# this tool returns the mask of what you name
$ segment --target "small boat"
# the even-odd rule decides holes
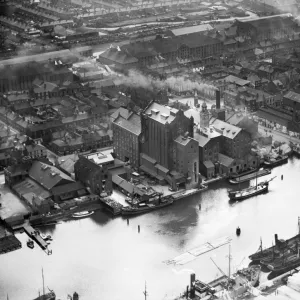
[[[288,156],[286,155],[279,155],[275,158],[269,158],[268,160],[264,161],[264,165],[269,168],[275,167],[288,162]]]
[[[122,210],[122,215],[124,216],[131,215],[135,215],[142,214],[147,212],[165,207],[169,205],[173,204],[174,200],[170,198],[170,199],[165,200],[161,200],[161,202],[159,203],[154,204],[150,203],[141,203],[135,206],[129,207],[123,207]]]
[[[241,231],[240,227],[237,227],[236,231],[236,235],[239,236],[240,236],[241,232]]]
[[[34,242],[32,240],[28,240],[27,242],[27,246],[32,249],[34,248]]]
[[[79,212],[72,214],[72,217],[77,218],[83,218],[91,215],[95,212],[93,211],[81,211],[83,212]]]
[[[52,235],[47,235],[44,240],[48,241],[52,241],[53,240],[51,236]]]

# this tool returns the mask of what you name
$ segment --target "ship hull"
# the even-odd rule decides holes
[[[274,274],[281,274],[289,271],[300,266],[300,259],[298,259],[298,260],[291,264],[290,264],[283,266],[273,266],[272,264],[268,265],[268,269]]]
[[[234,185],[245,182],[249,181],[253,179],[271,174],[271,171],[268,169],[266,169],[259,172],[255,172],[255,173],[242,176],[235,179],[230,179],[229,182],[230,184],[234,184]]]
[[[241,201],[257,195],[258,195],[269,192],[268,191],[268,184],[265,184],[265,185],[258,189],[254,189],[253,191],[246,192],[243,194],[240,192],[229,192],[229,195],[230,201]]]
[[[254,170],[249,170],[241,173],[239,174],[235,174],[230,176],[230,179],[235,179],[240,177],[243,176],[255,173],[256,171],[257,173],[257,169],[252,169]]]
[[[262,251],[255,253],[249,256],[249,259],[253,262],[260,262],[260,260],[264,259],[273,255],[273,249],[277,247],[274,246],[272,246]],[[288,245],[297,241],[299,244],[300,242],[300,234],[299,234],[295,236],[294,236],[289,239],[285,241]]]
[[[288,156],[287,156],[283,158],[273,162],[267,161],[264,162],[264,166],[268,168],[272,168],[286,163],[288,162]]]
[[[173,204],[173,200],[165,203],[160,204],[153,207],[146,207],[126,210],[128,209],[122,209],[122,216],[130,216],[143,214],[148,212],[162,208],[170,205]]]

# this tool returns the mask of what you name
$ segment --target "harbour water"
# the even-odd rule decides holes
[[[181,266],[167,265],[165,262],[190,249],[226,236],[231,236],[232,269],[249,264],[248,256],[258,249],[261,237],[265,246],[271,246],[275,232],[283,239],[296,234],[300,205],[299,197],[300,159],[291,159],[288,164],[275,168],[271,174],[257,181],[278,175],[270,184],[270,190],[268,194],[257,196],[233,205],[228,203],[227,188],[233,187],[226,183],[215,183],[206,192],[178,201],[172,206],[130,219],[128,226],[126,219],[119,218],[113,219],[100,211],[85,219],[77,219],[54,226],[41,229],[42,234],[52,234],[53,240],[50,246],[54,253],[48,257],[37,245],[32,251],[26,245],[27,237],[24,233],[17,235],[23,245],[23,249],[0,256],[0,299],[6,299],[7,293],[11,300],[34,299],[42,289],[41,269],[44,269],[46,286],[55,290],[58,298],[66,299],[67,295],[77,291],[81,299],[95,300],[100,299],[118,300],[123,299],[137,300],[143,297],[142,293],[146,280],[150,299],[171,299],[184,291],[189,282],[189,274],[195,271],[197,278],[205,281],[214,279],[221,272],[211,263],[210,256],[226,273],[228,269],[228,246],[224,246],[200,256],[195,260]],[[238,225],[241,229],[241,235],[237,238],[235,231]],[[138,224],[142,230],[138,234]]]

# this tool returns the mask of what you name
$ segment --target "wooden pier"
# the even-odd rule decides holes
[[[23,228],[27,235],[33,240],[44,250],[46,250],[48,246],[47,242],[38,234],[34,228],[29,225],[25,225]]]

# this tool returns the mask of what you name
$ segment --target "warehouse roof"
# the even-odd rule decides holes
[[[292,91],[289,91],[288,93],[284,95],[284,98],[286,98],[292,101],[296,101],[296,102],[300,103],[300,94],[296,93]]]
[[[0,67],[3,66],[13,65],[25,63],[36,62],[44,62],[49,60],[50,59],[55,59],[65,57],[76,57],[69,51],[71,50],[61,50],[59,51],[47,52],[40,54],[25,56],[21,56],[5,60],[1,60],[0,63]]]
[[[201,32],[211,30],[214,28],[209,24],[203,24],[201,25],[193,26],[180,28],[171,30],[171,33],[175,36],[187,35],[188,34],[197,32]]]

